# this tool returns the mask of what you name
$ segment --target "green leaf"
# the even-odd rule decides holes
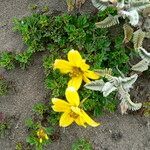
[[[25,139],[27,140],[25,141],[31,145],[37,145],[38,143],[37,138],[36,138],[32,136],[29,136]]]

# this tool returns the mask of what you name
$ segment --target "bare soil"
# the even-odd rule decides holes
[[[140,115],[134,115],[134,113],[121,116],[119,110],[113,114],[107,113],[103,116],[96,119],[102,123],[99,127],[95,128],[89,127],[85,129],[77,126],[73,125],[65,129],[61,128],[60,131],[60,138],[51,144],[46,147],[46,150],[71,150],[71,144],[78,138],[83,137],[87,139],[92,143],[94,150],[150,150],[150,118],[141,117]],[[44,71],[42,67],[42,57],[44,54],[35,54],[34,59],[26,71],[19,68],[7,72],[3,70],[0,70],[11,83],[11,89],[8,94],[8,95],[0,97],[0,112],[2,112],[11,118],[12,127],[7,136],[7,138],[0,138],[0,150],[15,150],[16,143],[25,140],[27,134],[27,130],[24,124],[26,118],[32,116],[32,108],[34,104],[40,101],[44,101],[47,96],[48,92],[44,87]],[[66,11],[66,5],[65,0],[0,0],[0,50],[18,51],[26,49],[22,42],[21,36],[16,33],[12,32],[12,19],[15,17],[20,18],[27,15],[31,15],[28,9],[29,4],[37,4],[40,6],[48,5],[50,9],[50,12],[56,11]],[[150,75],[142,73],[140,76],[131,93],[134,101],[141,102],[146,101],[150,101]],[[95,10],[90,1],[87,1],[82,8],[83,13]],[[144,45],[150,52],[150,41],[146,40]]]

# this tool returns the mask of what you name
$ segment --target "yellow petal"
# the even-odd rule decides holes
[[[83,71],[87,71],[90,67],[89,65],[85,63],[85,60],[83,61],[82,62],[80,65],[81,70]]]
[[[46,133],[45,138],[47,141],[49,138]]]
[[[80,116],[76,119],[75,118],[75,122],[80,126],[84,126],[86,128],[85,122],[83,118]]]
[[[68,59],[69,61],[73,66],[80,67],[80,65],[83,61],[81,56],[79,52],[76,50],[70,50],[68,53]]]
[[[75,119],[71,118],[69,114],[71,112],[66,112],[64,113],[63,113],[60,119],[59,124],[61,127],[66,127],[70,125],[70,123],[71,125],[74,120]]]
[[[65,73],[63,74],[69,73],[72,69],[71,65],[68,61],[60,59],[56,59],[54,63],[54,69],[59,69],[61,73]]]
[[[91,82],[84,74],[83,77],[84,82],[88,83]]]
[[[42,139],[41,137],[39,140],[39,141],[41,144],[43,140]]]
[[[54,105],[52,107],[54,111],[59,112],[64,112],[70,110],[70,106],[69,103],[66,102],[66,101],[56,98],[52,98],[52,102]]]
[[[85,72],[84,71],[84,75],[89,78],[92,79],[98,79],[100,76],[94,72],[93,71],[89,71],[89,70]]]
[[[84,118],[81,116],[83,116],[80,108],[78,107],[76,107],[72,106],[71,108],[72,112],[73,112],[79,116],[75,119],[75,121],[79,126],[83,126],[86,127]]]
[[[82,75],[80,75],[76,77],[72,77],[68,83],[68,87],[74,87],[77,91],[79,89],[82,83]]]
[[[99,123],[98,123],[91,119],[84,111],[85,110],[81,110],[81,115],[84,119],[86,123],[93,127],[96,127],[101,124]]]
[[[37,136],[39,136],[40,135],[38,130],[37,132]]]
[[[66,96],[67,101],[73,106],[79,106],[80,100],[79,96],[75,88],[73,87],[68,87],[66,90],[65,94]]]

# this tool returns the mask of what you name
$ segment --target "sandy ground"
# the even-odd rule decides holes
[[[122,116],[117,112],[114,114],[107,114],[101,118],[97,118],[97,120],[102,122],[102,125],[96,128],[92,128],[88,127],[87,129],[81,128],[74,125],[66,129],[61,129],[60,133],[61,135],[60,139],[48,146],[45,150],[70,150],[71,145],[77,138],[82,137],[89,139],[93,146],[95,150],[150,150],[150,118],[146,118],[138,116],[130,115],[126,115]],[[16,143],[25,139],[26,135],[26,129],[24,125],[24,120],[32,115],[32,108],[34,104],[40,101],[44,101],[46,96],[47,96],[47,92],[44,88],[44,75],[42,65],[42,56],[37,54],[34,58],[33,62],[27,70],[21,70],[19,67],[12,71],[4,72],[9,81],[11,81],[15,91],[8,92],[10,93],[6,96],[0,97],[0,112],[4,112],[9,116],[14,116],[12,123],[13,125],[9,138],[0,139],[0,150],[14,150]],[[44,5],[48,5],[52,13],[53,10],[62,11],[66,11],[66,5],[64,0],[0,0],[0,50],[19,51],[25,48],[22,42],[20,35],[12,31],[12,19],[15,17],[20,18],[30,14],[27,8],[31,3],[37,4],[40,6]],[[140,92],[133,90],[134,96],[133,98],[137,101],[143,101],[150,99],[150,80],[146,77],[143,82],[139,79],[140,87],[137,86],[136,88],[140,89]],[[82,12],[88,12],[93,9],[93,8],[90,2],[87,2],[83,7]],[[146,99],[142,96],[146,94]]]

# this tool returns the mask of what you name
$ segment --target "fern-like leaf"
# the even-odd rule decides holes
[[[141,58],[149,63],[150,63],[150,53],[147,52],[144,48],[140,47],[139,50],[139,54]]]
[[[124,31],[124,41],[123,39],[124,43],[128,43],[131,39],[133,35],[133,29],[130,25],[126,24],[125,23],[123,27]]]
[[[150,2],[145,2],[141,1],[137,2],[139,1],[135,2],[132,2],[131,5],[132,8],[138,10],[136,11],[140,11],[148,7],[150,7]]]
[[[102,89],[104,85],[105,84],[103,80],[101,79],[102,80],[93,81],[84,85],[85,88],[96,91],[102,91]]]
[[[150,31],[148,32],[145,33],[145,38],[150,38]]]
[[[119,17],[118,15],[114,16],[110,15],[102,21],[95,24],[97,28],[107,28],[117,24],[119,24],[118,16]]]
[[[137,80],[138,76],[139,75],[135,74],[129,77],[121,78],[119,78],[123,87],[126,91],[129,91],[130,88],[132,88],[132,86],[135,82]]]
[[[101,0],[92,0],[92,2],[94,6],[95,7],[100,11],[104,11],[107,7],[106,3],[102,2],[99,1]]]
[[[142,72],[148,69],[148,67],[149,63],[147,61],[143,60],[140,61],[140,62],[132,66],[131,70],[132,68],[132,70]]]
[[[136,50],[140,48],[141,46],[142,48],[143,41],[145,36],[145,32],[144,32],[140,29],[138,30],[137,31],[133,33],[133,39],[134,49],[136,49]]]
[[[112,92],[117,90],[117,89],[114,85],[113,83],[108,82],[107,81],[102,89],[103,95],[105,97],[106,97]]]
[[[68,11],[72,11],[74,9],[75,1],[76,0],[66,0],[68,8]]]
[[[121,102],[120,105],[121,109],[121,113],[124,114],[126,113],[127,109],[134,111],[135,111],[141,108],[142,107],[142,103],[136,103],[132,102],[130,98],[130,94],[126,91],[125,91],[123,87],[120,87],[119,90],[120,98]]]
[[[108,78],[107,77],[112,75],[112,69],[110,68],[105,68],[107,69],[102,69],[96,70],[94,71],[100,75],[100,76],[104,77]]]

